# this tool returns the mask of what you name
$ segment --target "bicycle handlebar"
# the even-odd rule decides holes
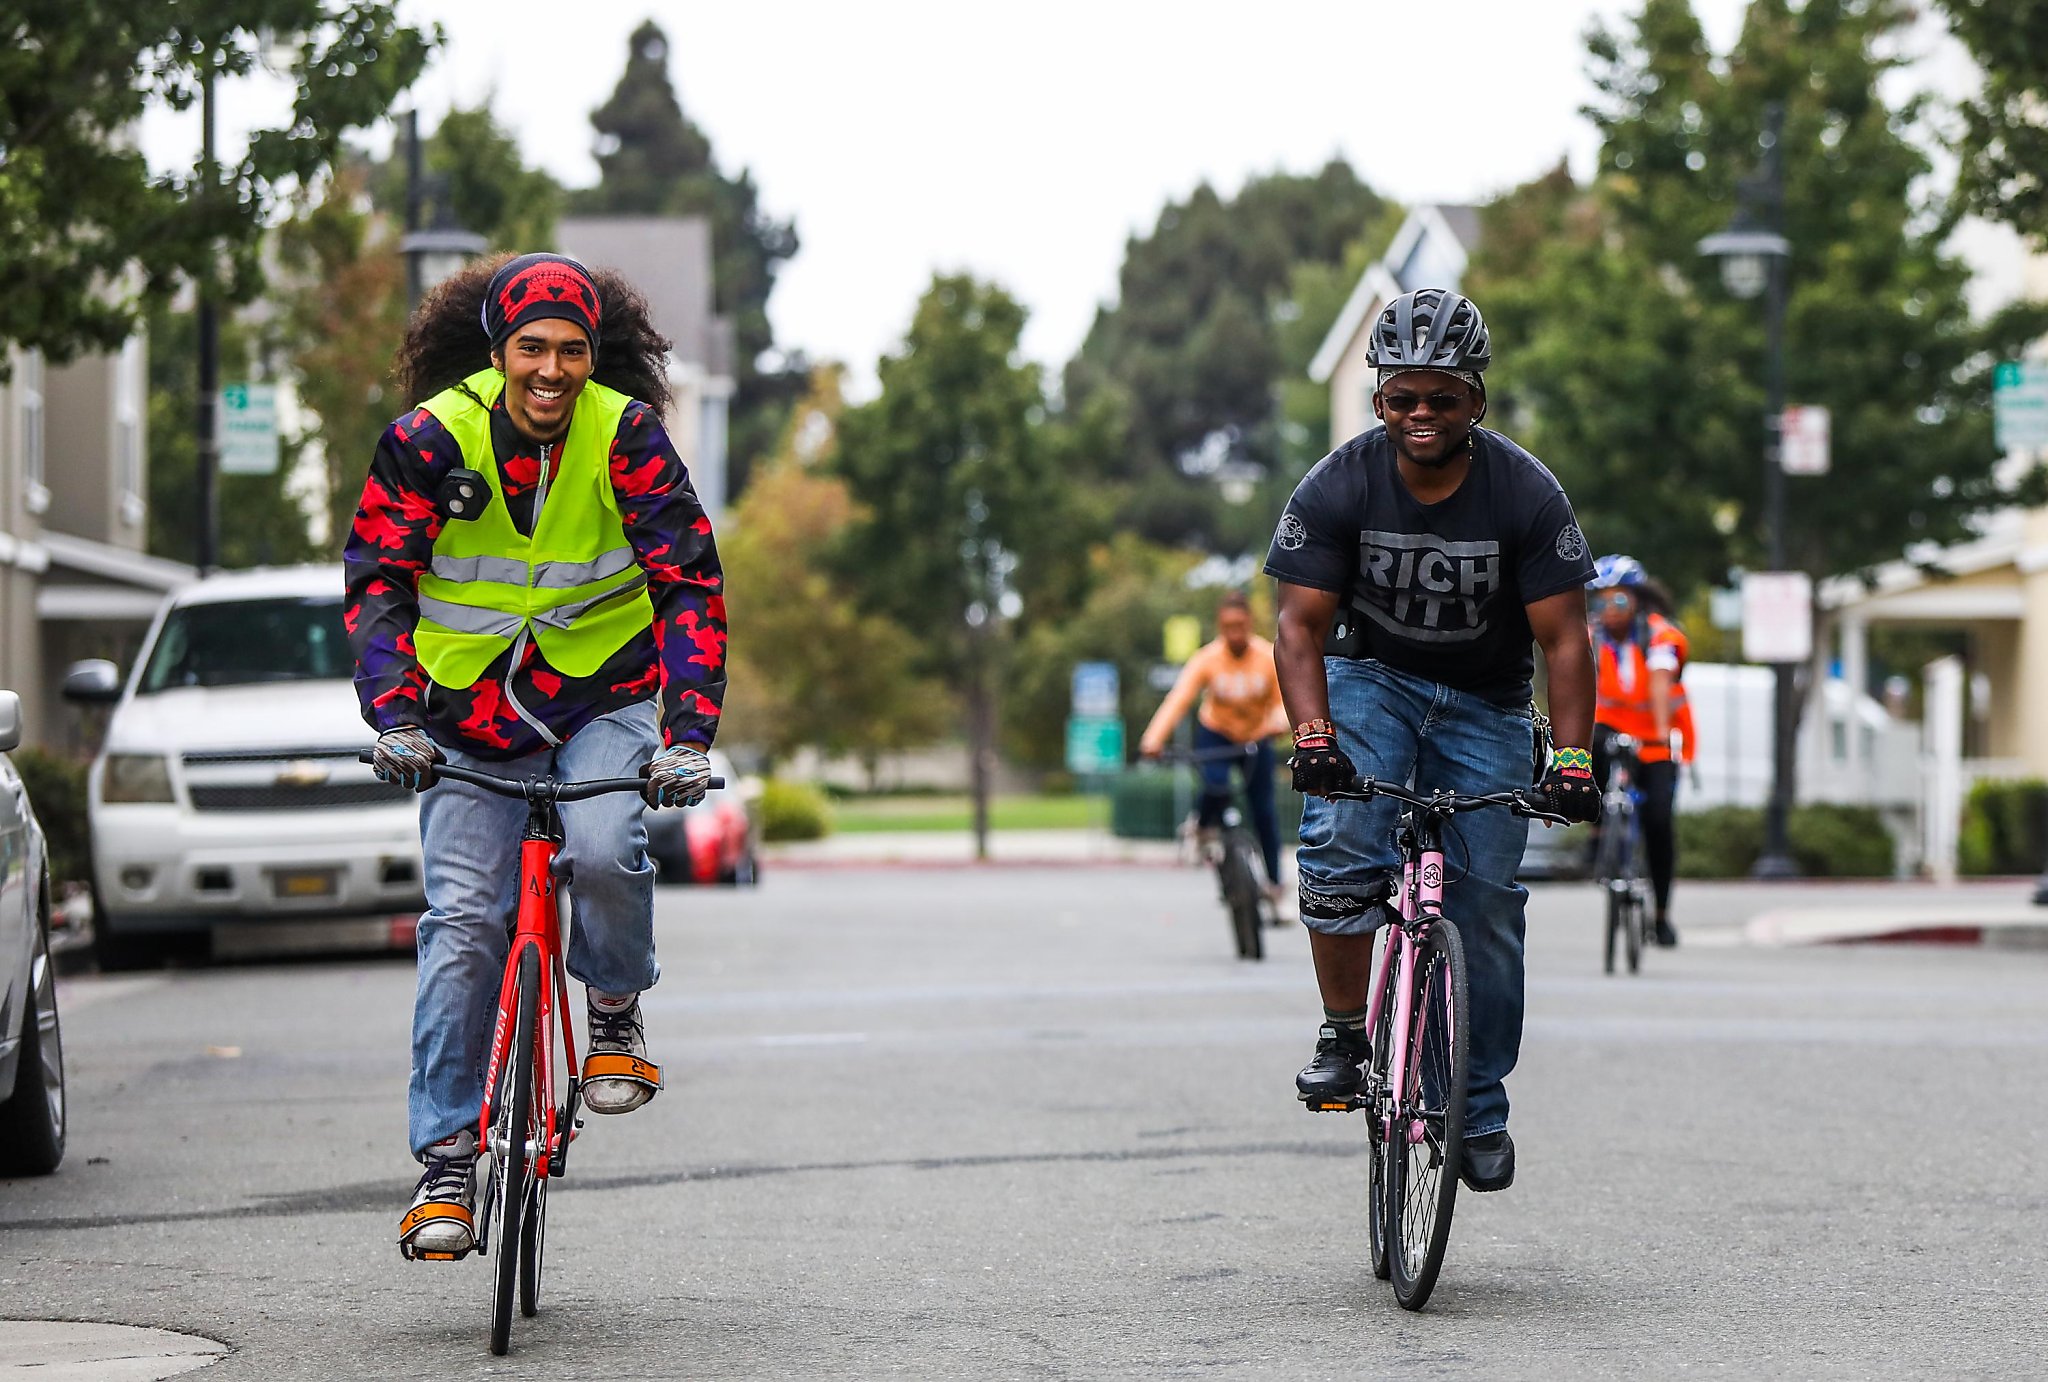
[[[1259,743],[1244,743],[1201,750],[1168,750],[1153,756],[1156,761],[1167,764],[1195,764],[1203,762],[1227,760],[1251,756],[1257,752]]]
[[[553,788],[548,794],[556,802],[576,801],[611,793],[629,792],[638,793],[644,790],[647,779],[638,777],[595,779],[573,782],[564,782],[549,778],[515,778],[462,767],[439,761],[432,770],[435,775],[466,783],[501,796],[530,800],[535,790],[545,784]],[[720,790],[728,785],[722,776],[713,776],[708,781],[706,790]],[[358,753],[358,761],[372,765],[375,760],[374,750],[364,750]]]
[[[1494,806],[1506,806],[1514,815],[1565,825],[1573,823],[1568,819],[1539,805],[1522,790],[1476,795],[1444,791],[1425,796],[1396,783],[1379,781],[1371,777],[1355,777],[1350,788],[1326,793],[1330,799],[1369,800],[1377,796],[1385,796],[1439,816],[1448,816],[1459,812]]]

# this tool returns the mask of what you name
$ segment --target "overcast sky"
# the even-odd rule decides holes
[[[668,31],[675,88],[728,170],[750,167],[769,213],[794,219],[803,245],[770,300],[779,341],[866,371],[902,334],[917,296],[935,269],[965,269],[1000,281],[1032,310],[1027,353],[1057,365],[1081,342],[1098,304],[1113,297],[1126,236],[1150,228],[1162,204],[1206,180],[1227,192],[1260,171],[1309,171],[1341,153],[1371,185],[1403,201],[1483,199],[1568,158],[1583,175],[1593,156],[1581,35],[1590,19],[1633,8],[1600,0],[1303,1],[1285,6],[1056,0],[1009,6],[894,0],[863,5],[556,4],[517,0],[400,0],[407,19],[443,25],[449,41],[417,91],[428,126],[451,103],[488,99],[532,160],[572,187],[596,180],[587,113],[608,95],[623,68],[628,33],[650,15]],[[282,83],[259,77],[222,90],[223,148],[256,117],[273,118],[285,99]],[[197,121],[160,111],[144,122],[144,148],[161,167],[192,161]],[[1725,49],[1741,20],[1742,0],[1694,0],[1713,45]]]

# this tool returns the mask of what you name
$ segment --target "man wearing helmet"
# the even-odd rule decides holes
[[[1432,788],[1484,794],[1528,786],[1533,751],[1531,642],[1543,647],[1558,751],[1538,790],[1557,814],[1589,822],[1600,808],[1589,755],[1595,679],[1582,592],[1594,569],[1565,493],[1544,465],[1501,434],[1482,428],[1489,340],[1477,307],[1458,294],[1429,288],[1394,299],[1376,320],[1367,359],[1379,372],[1372,405],[1382,423],[1327,455],[1294,491],[1264,567],[1281,582],[1276,661],[1285,705],[1295,725],[1294,788],[1307,795],[1297,873],[1325,1015],[1314,1058],[1296,1079],[1301,1097],[1312,1104],[1354,1093],[1361,1081],[1372,939],[1394,882],[1396,803],[1327,800],[1359,774]],[[1456,918],[1466,948],[1473,1019],[1463,1180],[1476,1191],[1506,1189],[1515,1173],[1504,1080],[1517,1061],[1523,1018],[1524,891],[1515,880],[1529,824],[1504,810],[1460,817],[1462,876],[1446,884],[1446,910]]]
[[[1642,801],[1641,820],[1655,903],[1655,935],[1659,946],[1675,946],[1678,939],[1669,919],[1669,899],[1675,868],[1675,833],[1673,817],[1679,760],[1691,762],[1695,749],[1691,712],[1681,680],[1689,649],[1685,633],[1666,616],[1664,595],[1634,558],[1615,553],[1598,559],[1590,596],[1597,672],[1596,720],[1593,747],[1596,781],[1607,782],[1618,735],[1634,739],[1638,767],[1636,782]]]

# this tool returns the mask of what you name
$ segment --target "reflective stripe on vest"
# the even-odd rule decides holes
[[[444,522],[419,583],[415,644],[421,665],[437,684],[466,689],[526,631],[552,667],[572,677],[591,676],[617,651],[653,624],[646,576],[627,541],[610,478],[609,452],[629,398],[593,382],[578,396],[569,430],[538,495],[532,535],[522,534],[511,519],[490,434],[490,408],[502,393],[505,380],[494,370],[484,370],[421,405],[455,438],[467,465],[485,476],[494,497],[474,519]]]

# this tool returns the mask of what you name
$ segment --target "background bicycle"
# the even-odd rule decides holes
[[[1216,870],[1220,899],[1225,905],[1239,959],[1263,959],[1262,927],[1285,924],[1276,904],[1275,889],[1267,886],[1261,846],[1249,826],[1236,795],[1223,810],[1221,828],[1206,828],[1199,825],[1199,808],[1191,810],[1181,826],[1181,839],[1192,847],[1196,857]],[[1160,755],[1161,762],[1191,765],[1218,762],[1255,761],[1256,744],[1204,750],[1177,751]]]
[[[1642,952],[1649,939],[1649,901],[1634,739],[1616,734],[1609,740],[1608,757],[1611,765],[1604,792],[1598,839],[1594,851],[1593,876],[1602,889],[1605,909],[1604,970],[1615,972],[1618,945],[1623,953],[1629,973],[1639,972]]]

